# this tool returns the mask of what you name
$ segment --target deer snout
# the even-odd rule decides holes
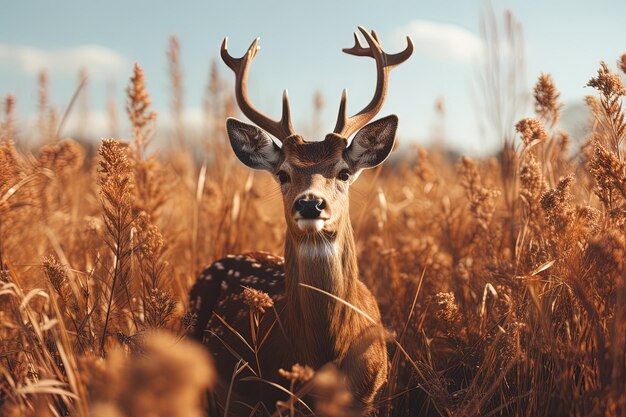
[[[301,194],[295,201],[293,206],[294,214],[294,219],[299,229],[304,232],[321,232],[330,216],[327,209],[328,205],[325,199],[324,199],[312,194]]]
[[[300,198],[295,201],[294,207],[295,211],[300,214],[301,217],[305,219],[316,219],[320,217],[323,211],[327,205],[324,199],[318,198],[309,199],[307,198]]]

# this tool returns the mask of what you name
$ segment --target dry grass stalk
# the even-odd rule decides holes
[[[243,299],[246,304],[250,306],[251,310],[255,313],[264,314],[266,308],[270,308],[274,305],[273,301],[268,294],[250,287],[245,287],[243,291]]]
[[[604,145],[610,149],[622,163],[624,160],[624,152],[622,144],[626,136],[626,125],[624,112],[622,106],[622,98],[626,93],[626,89],[623,84],[619,75],[611,71],[605,62],[602,62],[597,76],[592,78],[587,85],[593,87],[601,93],[599,106],[592,106],[595,118],[597,122],[596,131],[604,142]]]
[[[14,136],[14,120],[15,100],[15,96],[11,94],[8,94],[5,99],[3,109],[3,117],[0,123],[0,140],[1,142],[13,140]]]
[[[131,169],[131,161],[128,155],[128,148],[119,142],[112,139],[104,139],[99,151],[101,157],[100,166],[100,194],[106,232],[105,238],[112,255],[112,266],[107,280],[108,284],[108,300],[104,306],[105,314],[100,344],[100,353],[104,356],[106,341],[109,335],[107,331],[113,309],[122,312],[123,307],[129,307],[133,322],[135,320],[129,288],[130,282],[130,265],[133,246],[131,239],[131,229],[133,224],[132,199],[133,177]]]
[[[539,77],[534,89],[535,111],[550,127],[554,127],[559,122],[560,116],[560,111],[563,106],[563,104],[559,102],[560,93],[558,92],[550,74],[542,73]]]
[[[153,135],[157,116],[155,112],[151,110],[151,101],[148,93],[146,89],[144,74],[138,63],[135,63],[133,69],[133,75],[127,88],[127,96],[128,98],[126,110],[133,127],[132,134],[133,143],[138,152],[142,152],[149,145]],[[140,157],[144,156],[140,153]]]
[[[183,77],[180,59],[180,44],[176,36],[171,36],[169,40],[169,47],[167,53],[168,64],[172,95],[171,102],[171,112],[174,123],[176,140],[178,145],[181,146],[186,142],[184,137],[185,133],[183,114],[184,101],[183,96]]]

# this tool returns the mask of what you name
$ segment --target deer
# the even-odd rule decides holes
[[[360,111],[352,116],[347,116],[347,90],[343,89],[335,129],[320,141],[305,141],[293,128],[287,89],[283,93],[281,119],[276,121],[255,108],[248,98],[247,82],[250,65],[259,50],[259,38],[255,39],[242,57],[236,58],[228,53],[228,37],[221,44],[221,59],[235,73],[235,97],[241,111],[254,125],[229,117],[226,122],[227,135],[236,157],[250,169],[269,171],[281,190],[286,227],[284,257],[258,252],[230,255],[213,263],[200,273],[189,294],[189,308],[196,318],[190,336],[206,345],[213,355],[220,379],[211,408],[215,414],[250,415],[252,409],[238,405],[262,403],[268,407],[285,396],[284,392],[275,386],[281,379],[277,371],[297,363],[317,370],[329,363],[336,365],[345,377],[347,387],[364,415],[371,413],[377,394],[387,379],[388,357],[381,316],[376,299],[360,279],[354,234],[349,215],[349,189],[364,169],[374,168],[384,162],[394,147],[398,122],[396,114],[373,121],[385,102],[391,70],[406,61],[413,53],[413,43],[407,35],[405,49],[395,55],[384,52],[376,32],[357,27],[368,45],[363,45],[355,31],[353,47],[342,50],[349,55],[374,58],[376,66],[376,87],[371,101]],[[242,302],[246,286],[271,296],[272,311],[265,311],[259,322],[260,349],[252,349],[245,335],[253,336],[248,307]]]

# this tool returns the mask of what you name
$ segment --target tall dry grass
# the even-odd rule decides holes
[[[603,63],[588,85],[596,91],[586,100],[593,113],[592,133],[581,147],[572,151],[567,133],[558,128],[561,105],[558,91],[550,75],[540,74],[533,93],[536,114],[503,127],[516,130],[515,140],[507,138],[503,154],[480,161],[464,157],[454,161],[442,151],[418,148],[394,165],[365,174],[353,192],[352,217],[356,232],[362,278],[378,298],[385,324],[398,342],[389,346],[391,361],[388,381],[377,403],[382,416],[556,416],[614,416],[626,414],[626,186],[624,88],[619,74]],[[135,65],[127,90],[127,115],[133,127],[129,140],[104,139],[96,152],[87,145],[59,137],[61,118],[48,99],[46,74],[40,76],[38,139],[19,138],[37,147],[16,146],[14,96],[5,98],[0,128],[0,405],[4,416],[76,416],[203,415],[202,395],[215,379],[208,354],[183,337],[195,318],[186,313],[186,294],[201,266],[221,256],[251,249],[282,253],[284,229],[278,191],[269,178],[243,169],[229,152],[221,121],[235,109],[216,67],[212,67],[205,105],[206,123],[202,133],[203,159],[177,125],[173,148],[157,154],[153,141],[157,121],[141,67]],[[284,372],[286,388],[301,394],[313,392],[320,399],[314,409],[319,416],[351,416],[351,398],[333,369],[320,370],[312,380],[311,370],[297,366]],[[182,118],[178,42],[171,40],[170,70],[174,87],[173,113]],[[303,409],[293,398],[285,404],[288,415]],[[626,54],[617,65],[626,73]],[[257,406],[258,415],[271,414]]]

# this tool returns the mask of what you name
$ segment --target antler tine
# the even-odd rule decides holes
[[[282,116],[279,121],[275,121],[256,109],[249,100],[247,93],[247,78],[250,64],[260,48],[258,44],[260,39],[257,37],[252,43],[244,55],[240,58],[235,58],[228,53],[228,37],[223,40],[221,47],[221,58],[230,69],[235,73],[236,79],[235,93],[237,102],[242,112],[254,123],[274,136],[281,141],[295,133],[291,122],[289,101],[287,91],[283,92],[282,107]]]
[[[347,89],[344,88],[342,92],[336,125],[334,131],[336,133],[342,132],[346,125],[348,121],[347,112]]]
[[[414,46],[411,39],[408,35],[406,38],[407,44],[406,48],[401,52],[395,54],[387,55],[386,58],[387,62],[390,67],[394,67],[406,61],[412,54],[414,50]]]
[[[288,132],[287,137],[295,133],[295,132],[291,123],[290,106],[288,94],[288,90],[286,88],[283,92],[282,103],[282,113],[280,121],[281,127],[284,132]]]
[[[356,56],[372,56],[369,48],[364,48],[361,44],[358,38],[358,36],[356,32],[353,33],[355,44],[352,48],[344,48],[341,50],[345,53]]]
[[[258,44],[260,40],[259,36],[253,41],[244,55],[240,58],[236,58],[230,55],[228,51],[228,37],[225,37],[222,43],[220,52],[222,60],[236,73],[239,69],[242,63],[246,57],[251,56],[251,58],[255,58],[256,52],[261,48]]]
[[[355,56],[365,56],[372,57],[376,61],[377,73],[377,81],[374,96],[365,108],[353,116],[347,117],[346,111],[347,107],[347,93],[345,89],[342,95],[337,122],[333,132],[347,138],[373,119],[383,106],[388,87],[388,80],[391,69],[405,61],[410,57],[413,51],[413,45],[409,37],[407,37],[407,46],[404,51],[396,54],[388,54],[384,52],[380,44],[378,34],[373,30],[369,32],[363,27],[359,25],[358,29],[366,40],[368,47],[363,47],[360,42],[356,33],[354,33],[355,45],[351,48],[342,49],[344,52]]]
[[[372,28],[371,33],[372,37],[376,40],[376,42],[380,44],[379,38],[377,32],[373,29]]]

